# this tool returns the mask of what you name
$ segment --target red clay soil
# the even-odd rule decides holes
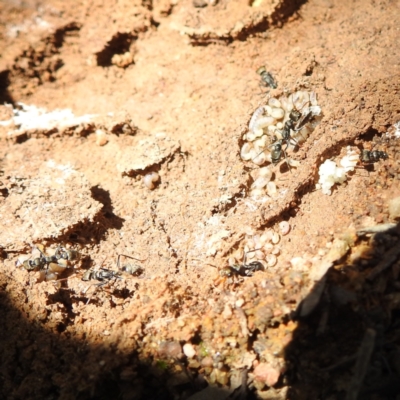
[[[399,237],[397,199],[400,195],[400,141],[393,125],[400,120],[400,5],[399,1],[281,0],[218,0],[26,1],[10,0],[0,3],[0,101],[0,184],[1,315],[0,342],[0,398],[10,399],[398,399],[400,371]],[[297,90],[315,91],[324,117],[299,150],[289,155],[301,164],[290,171],[282,164],[272,166],[280,194],[268,203],[256,202],[249,195],[255,163],[242,161],[239,153],[252,113],[271,96],[287,95]],[[385,151],[389,157],[356,169],[343,184],[334,186],[330,197],[316,189],[319,165],[329,158],[338,163],[348,147]],[[249,238],[272,234],[276,262],[249,276],[221,277],[233,255],[239,262]],[[57,248],[78,250],[81,260],[70,262],[58,281],[43,280],[43,273],[25,268],[41,257],[37,246],[50,256]],[[17,118],[36,107],[49,112],[70,109],[70,116],[50,127],[36,124],[34,117],[21,126]],[[263,64],[279,83],[277,89],[262,88],[256,70]],[[282,235],[281,221],[289,222],[290,233]],[[387,233],[359,232],[371,226]],[[57,266],[46,264],[47,275]]]

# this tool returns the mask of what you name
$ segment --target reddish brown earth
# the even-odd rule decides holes
[[[400,356],[399,281],[399,227],[381,235],[356,237],[355,232],[363,227],[395,222],[399,215],[389,211],[389,201],[400,196],[400,141],[394,137],[393,124],[400,120],[400,3],[396,1],[285,0],[243,1],[174,0],[50,2],[8,0],[0,3],[0,101],[18,107],[18,102],[48,110],[71,109],[76,117],[94,113],[93,121],[66,127],[18,129],[12,126],[0,126],[0,176],[1,320],[1,398],[14,399],[247,399],[399,399]],[[274,169],[281,196],[267,205],[252,203],[248,196],[254,164],[243,162],[238,154],[252,112],[266,101],[255,70],[263,64],[278,80],[278,88],[269,92],[274,96],[299,90],[316,91],[323,113],[322,121],[298,151],[290,155],[301,163],[292,173],[276,165]],[[278,233],[281,220],[289,221],[291,231],[280,239],[277,265],[240,280],[220,279],[215,266],[222,269],[236,250],[242,248],[245,234],[263,234],[268,228]],[[338,161],[348,144],[369,150],[374,146],[388,152],[388,159],[358,170],[328,196],[315,189],[319,165],[328,158]],[[39,282],[39,273],[27,271],[18,264],[31,257],[34,244],[53,249],[60,245],[78,250],[83,257],[60,280]],[[117,255],[134,256],[143,270],[136,276],[123,275],[108,285],[97,287],[80,279],[94,265],[117,271]],[[143,184],[143,176],[154,171],[161,177],[152,191]],[[12,113],[10,107],[1,106],[0,121],[7,121]],[[309,291],[319,279],[323,289],[317,296]],[[382,259],[386,266],[383,272],[370,274]],[[305,262],[296,269],[290,261],[301,256]],[[336,266],[324,277],[324,266]]]

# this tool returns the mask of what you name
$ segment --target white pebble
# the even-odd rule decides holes
[[[276,232],[274,232],[272,238],[272,240],[271,240],[273,244],[275,244],[279,243],[280,239],[280,235]]]
[[[147,174],[143,177],[143,182],[144,184],[148,189],[152,190],[155,188],[155,184],[160,178],[159,174],[156,172],[152,172]]]
[[[275,255],[271,254],[270,254],[268,255],[267,255],[266,259],[267,265],[268,267],[272,267],[276,265],[277,261],[277,257]]]
[[[193,358],[196,354],[196,350],[194,348],[192,344],[188,343],[187,343],[183,345],[183,353],[189,358]]]
[[[279,224],[279,228],[281,233],[283,236],[288,234],[290,230],[290,224],[286,221],[281,221]]]

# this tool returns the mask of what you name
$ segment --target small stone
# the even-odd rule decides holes
[[[182,350],[180,345],[179,342],[175,341],[171,341],[169,342],[162,342],[159,347],[159,351],[160,355],[162,355],[173,358],[181,358],[182,354]]]
[[[122,54],[114,54],[114,55],[111,60],[111,64],[114,65],[115,65],[120,68],[125,68],[130,65],[134,62],[133,55],[132,53],[128,51]]]
[[[400,196],[389,201],[389,217],[392,219],[397,220],[395,219],[400,219]]]
[[[242,307],[242,306],[244,303],[245,302],[243,298],[238,299],[235,303],[235,306],[238,308]]]
[[[230,318],[232,315],[232,311],[229,305],[227,304],[225,304],[224,311],[222,313],[222,317],[226,319]]]
[[[96,144],[99,146],[103,146],[108,143],[108,139],[106,134],[103,130],[99,129],[97,130],[96,131]]]
[[[206,358],[205,356],[201,362],[201,365],[206,368],[209,367],[209,368],[213,366],[213,360],[210,356],[206,356]]]
[[[197,8],[203,8],[207,6],[208,4],[206,0],[193,0],[193,6]]]
[[[269,386],[273,386],[278,382],[280,375],[280,371],[275,368],[271,365],[266,363],[260,363],[259,365],[255,367],[254,371],[255,379],[264,383]]]
[[[290,260],[291,267],[292,265],[293,270],[297,271],[304,272],[308,271],[311,267],[311,265],[312,265],[310,261],[308,261],[301,257],[295,257]]]
[[[183,347],[183,352],[188,358],[192,358],[196,355],[196,351],[191,343],[186,343]]]

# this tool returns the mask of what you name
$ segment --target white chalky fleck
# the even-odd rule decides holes
[[[193,358],[196,354],[196,350],[194,348],[192,344],[188,343],[187,343],[183,345],[183,353],[189,358]]]

